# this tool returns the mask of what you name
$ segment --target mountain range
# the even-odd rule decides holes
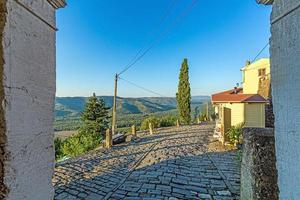
[[[175,97],[149,97],[133,98],[129,98],[117,97],[117,111],[121,114],[147,114],[151,113],[167,111],[176,109],[177,102]],[[75,118],[79,117],[81,113],[84,109],[86,103],[89,97],[56,97],[55,104],[55,115],[56,119],[65,118]],[[197,105],[201,104],[210,100],[210,96],[192,96],[192,105]],[[113,96],[100,96],[97,98],[102,98],[105,102],[107,106],[111,108],[113,103]]]

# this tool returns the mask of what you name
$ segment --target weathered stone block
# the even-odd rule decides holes
[[[107,148],[111,148],[112,146],[112,133],[110,129],[107,129],[106,132],[106,138],[105,139],[106,143],[105,147]]]
[[[275,148],[274,129],[270,128],[246,128],[243,130],[243,134],[244,142],[243,147],[241,179],[241,200],[270,200],[270,199],[274,200],[278,199],[277,172],[276,167]]]
[[[132,136],[134,136],[135,138],[136,134],[136,126],[134,124],[132,127]]]

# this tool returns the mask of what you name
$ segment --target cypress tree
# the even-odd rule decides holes
[[[191,93],[189,79],[189,73],[188,60],[186,59],[184,59],[182,64],[181,66],[179,78],[178,91],[176,95],[177,103],[177,108],[179,113],[180,121],[186,124],[190,124],[191,120],[191,104],[190,106],[191,98]]]

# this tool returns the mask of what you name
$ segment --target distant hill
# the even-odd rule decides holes
[[[152,97],[130,98],[126,98],[118,97],[117,102],[117,109],[120,114],[147,114],[151,113],[167,111],[172,110],[176,108],[176,97]],[[75,118],[79,117],[84,108],[86,102],[88,98],[86,97],[57,97],[55,104],[55,113],[56,119],[65,118]],[[192,104],[197,104],[211,100],[209,96],[193,96],[192,99]],[[112,107],[113,101],[113,96],[100,96],[97,98],[102,98],[105,102],[108,107]]]

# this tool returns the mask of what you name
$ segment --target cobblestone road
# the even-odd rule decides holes
[[[183,199],[209,199],[224,200],[239,199],[240,175],[240,171],[235,152],[229,151],[212,150],[208,147],[212,142],[212,137],[213,125],[204,125],[175,128],[169,128],[160,130],[154,135],[146,135],[140,134],[138,139],[122,145],[115,146],[110,150],[98,150],[79,158],[58,163],[56,167],[53,182],[55,189],[55,199],[85,199],[89,200],[112,199],[125,199],[129,200],[142,199],[166,199],[170,200]]]

